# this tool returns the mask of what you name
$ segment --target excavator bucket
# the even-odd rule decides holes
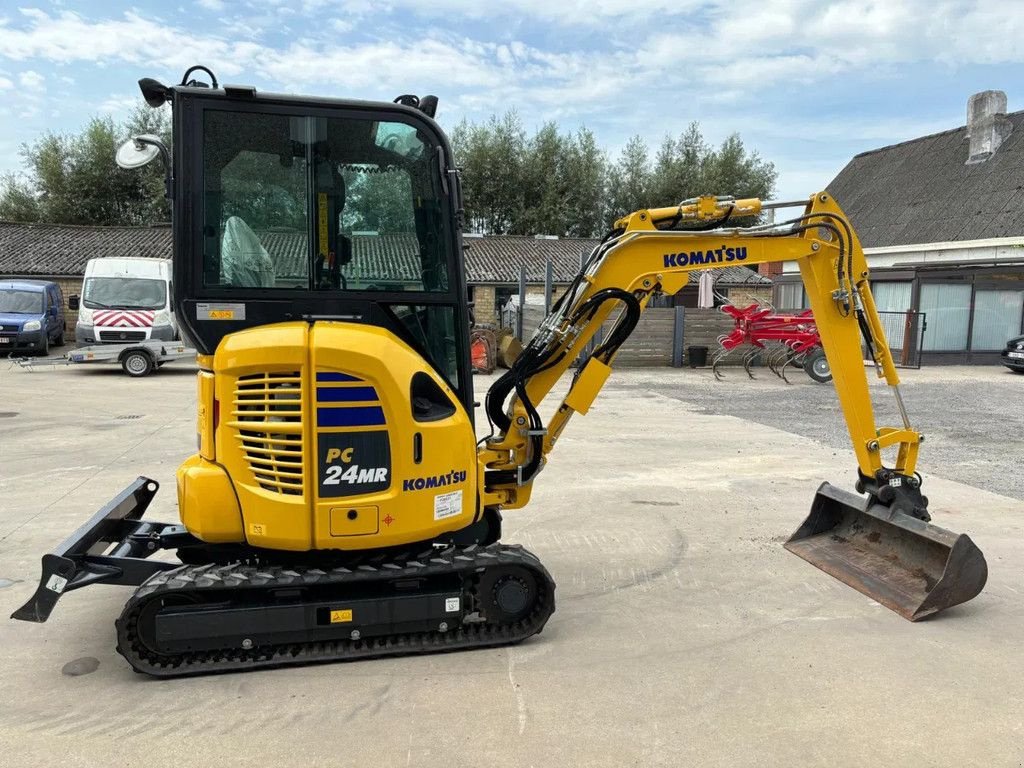
[[[890,508],[876,500],[853,494],[823,483],[817,492],[809,516],[785,544],[786,549],[911,621],[916,621],[971,599],[980,593],[987,579],[987,565],[983,554],[967,535],[954,533]]]

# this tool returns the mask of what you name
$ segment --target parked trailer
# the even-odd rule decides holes
[[[21,367],[30,370],[37,367],[46,366],[95,363],[100,364],[119,364],[124,372],[131,377],[140,377],[148,375],[166,363],[185,358],[194,358],[197,351],[179,342],[163,342],[153,340],[130,344],[104,344],[78,348],[61,357],[51,358],[20,358],[15,361]]]

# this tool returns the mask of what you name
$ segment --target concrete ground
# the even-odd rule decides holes
[[[0,621],[0,764],[15,766],[435,766],[792,766],[797,765],[1020,766],[1024,760],[1024,645],[1024,501],[1012,481],[993,493],[987,461],[1020,471],[1023,379],[994,368],[907,371],[905,395],[924,432],[969,447],[986,481],[969,485],[973,476],[926,442],[921,462],[936,523],[970,534],[986,554],[992,575],[981,596],[928,622],[911,624],[783,550],[781,543],[802,519],[821,480],[849,488],[855,471],[851,453],[841,442],[829,388],[795,376],[791,388],[763,376],[752,383],[739,371],[717,384],[708,371],[664,370],[617,373],[589,415],[572,422],[539,479],[530,508],[506,515],[506,540],[523,543],[542,557],[558,584],[558,608],[542,635],[513,648],[157,682],[134,674],[114,651],[113,623],[129,593],[126,588],[97,586],[66,596],[46,625]],[[38,575],[38,558],[140,473],[164,484],[149,515],[174,519],[173,470],[194,447],[194,383],[189,366],[167,367],[152,377],[133,381],[114,369],[10,370],[0,361],[0,609],[6,616],[32,594]],[[1000,402],[1006,419],[978,419],[977,407]],[[964,395],[956,404],[936,394],[947,379]]]

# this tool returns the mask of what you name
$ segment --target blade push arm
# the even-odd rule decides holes
[[[814,314],[865,487],[870,491],[893,471],[917,488],[914,474],[920,435],[910,427],[898,390],[899,381],[868,284],[868,268],[861,246],[840,208],[826,192],[809,198],[802,216],[779,224],[745,228],[722,228],[730,216],[749,216],[761,212],[760,201],[704,198],[675,207],[636,212],[616,222],[616,229],[592,252],[586,264],[509,371],[492,386],[487,398],[488,415],[498,430],[480,449],[484,503],[515,508],[527,503],[533,479],[574,413],[586,413],[606,380],[616,353],[656,293],[674,294],[687,284],[691,272],[725,266],[796,260]],[[861,347],[862,337],[866,340],[878,372],[895,391],[903,423],[899,428],[876,426]],[[551,419],[544,424],[537,409],[613,312],[618,314],[610,332],[580,369]],[[899,447],[893,468],[883,467],[882,448]],[[686,221],[706,221],[714,228],[674,229]]]

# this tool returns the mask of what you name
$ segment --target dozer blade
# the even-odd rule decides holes
[[[890,508],[876,500],[852,494],[824,482],[817,492],[809,516],[785,544],[786,549],[911,621],[916,621],[973,598],[980,593],[987,579],[987,565],[983,554],[967,535],[954,533]]]

